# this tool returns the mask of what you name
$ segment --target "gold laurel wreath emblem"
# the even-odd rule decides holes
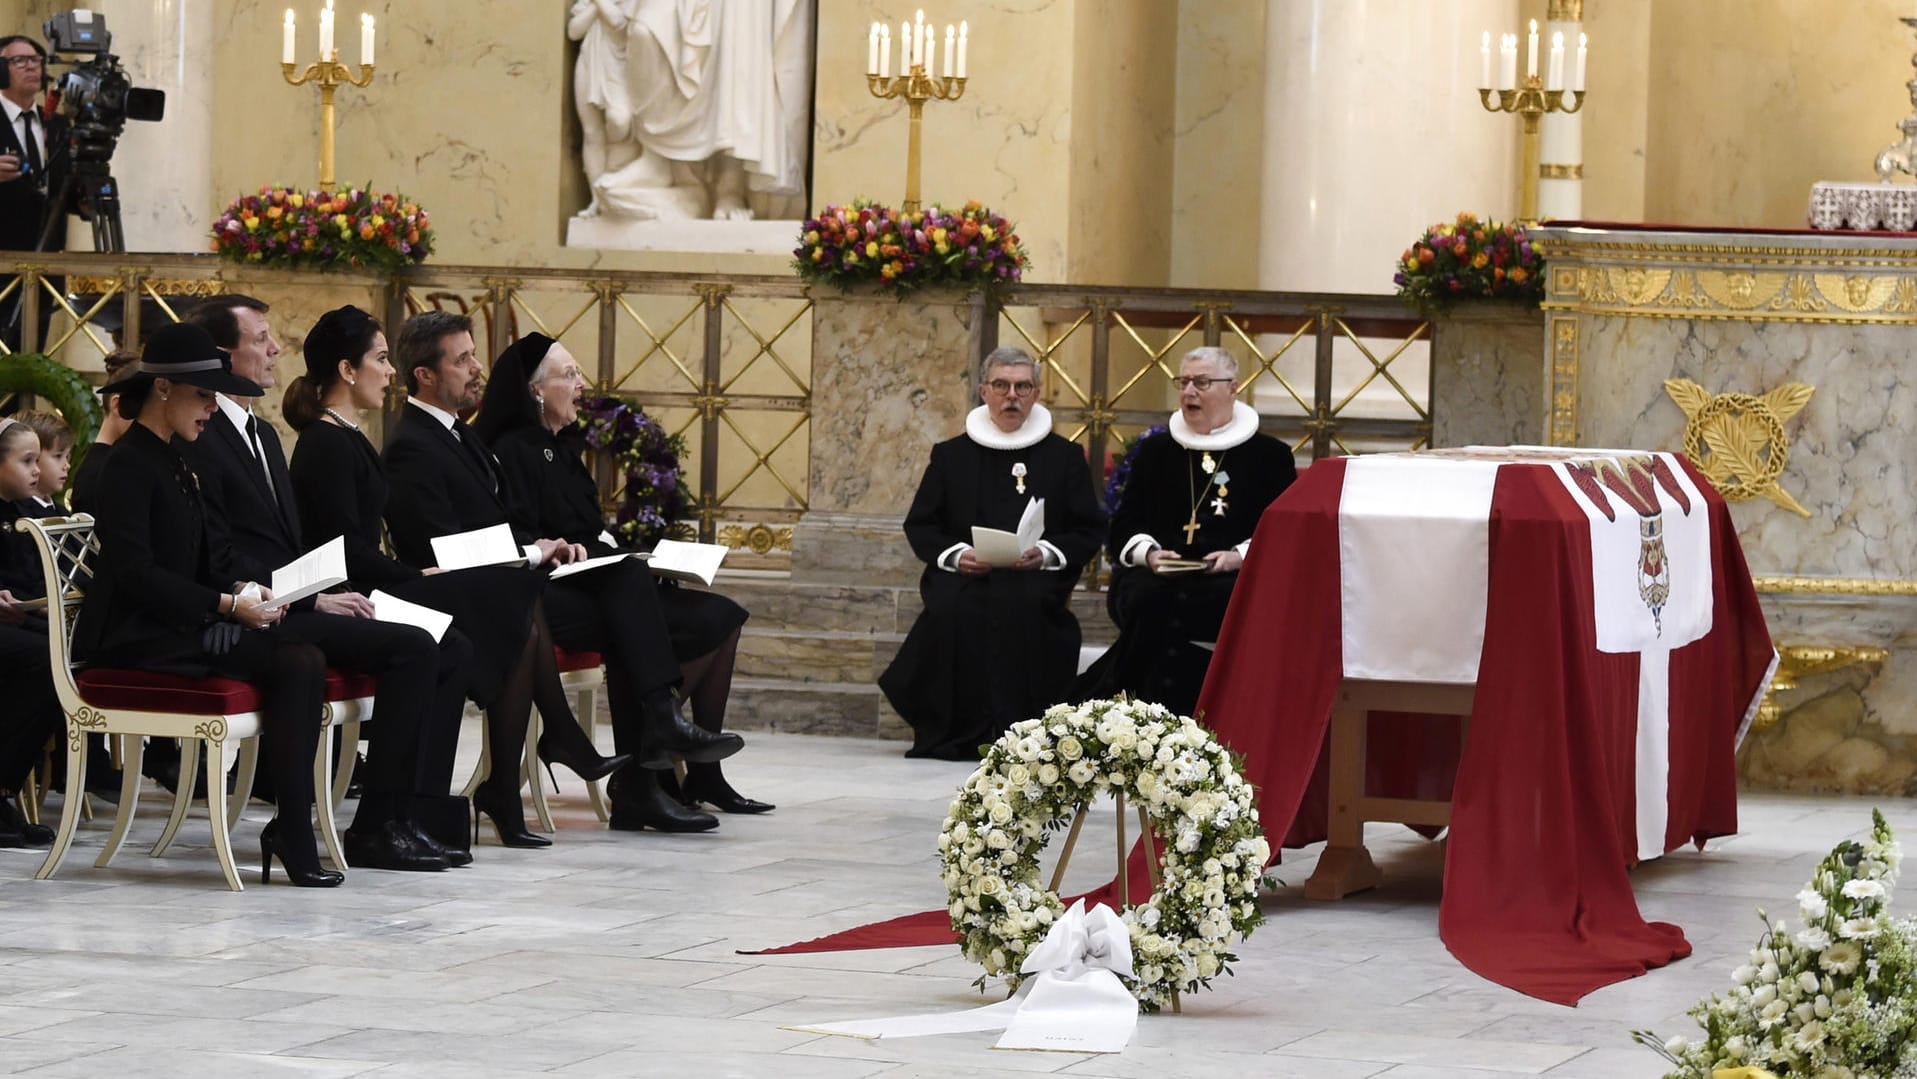
[[[1682,451],[1708,477],[1727,501],[1740,501],[1761,496],[1807,519],[1811,514],[1778,484],[1787,460],[1790,443],[1783,426],[1804,407],[1816,390],[1804,383],[1786,383],[1761,396],[1735,392],[1714,395],[1689,379],[1669,379],[1663,383],[1668,395],[1687,417]]]

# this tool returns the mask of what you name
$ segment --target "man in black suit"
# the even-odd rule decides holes
[[[46,51],[36,40],[20,35],[0,37],[0,131],[0,250],[29,251],[36,248],[50,212],[64,213],[64,208],[51,208],[49,202],[59,190],[69,162],[68,124],[62,116],[45,117],[36,103],[45,81]],[[17,292],[0,302],[0,334],[10,349],[19,349],[23,336],[18,316],[21,297]],[[42,343],[52,305],[42,302],[38,341]],[[57,250],[65,246],[63,233],[52,246]]]
[[[666,802],[655,783],[632,769],[670,769],[672,753],[697,762],[719,761],[744,745],[738,734],[706,731],[691,724],[680,711],[673,692],[681,677],[653,579],[640,562],[627,561],[547,584],[544,609],[555,641],[568,650],[603,653],[607,661],[609,702],[617,751],[634,755],[635,761],[613,776],[611,826],[616,829],[708,830],[717,819]],[[431,538],[509,523],[511,492],[489,449],[458,414],[479,404],[481,373],[467,317],[434,310],[410,319],[399,332],[394,360],[407,379],[410,400],[387,439],[383,458],[391,487],[385,514],[397,557],[416,566],[436,565]],[[585,548],[563,540],[514,532],[529,567],[539,569],[585,558]]]
[[[328,592],[297,603],[282,622],[281,634],[319,646],[330,666],[379,676],[360,806],[344,838],[347,860],[357,868],[438,869],[471,861],[464,800],[450,814],[447,804],[472,645],[452,631],[438,644],[422,629],[372,620],[372,603],[356,592]],[[254,416],[249,405],[223,395],[201,438],[178,447],[200,478],[210,534],[232,546],[234,568],[244,579],[269,582],[273,571],[304,553],[296,502],[276,429]],[[275,358],[280,350],[266,317],[267,304],[245,295],[208,298],[187,314],[185,321],[202,327],[232,359],[234,373],[267,389],[275,384]]]

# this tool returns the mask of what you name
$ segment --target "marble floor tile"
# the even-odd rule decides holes
[[[391,1079],[519,1079],[533,1075],[882,1076],[892,1079],[1021,1073],[1140,1079],[1233,1075],[1322,1079],[1477,1079],[1524,1073],[1579,1079],[1636,1079],[1660,1074],[1658,1056],[1630,1043],[1631,1029],[1691,1034],[1686,1009],[1723,986],[1757,935],[1753,906],[1787,912],[1812,865],[1831,845],[1868,827],[1871,800],[1749,794],[1741,806],[1742,833],[1639,866],[1632,876],[1645,915],[1684,927],[1694,956],[1592,994],[1575,1010],[1533,999],[1480,979],[1451,958],[1436,933],[1444,847],[1391,825],[1366,830],[1387,879],[1379,889],[1330,904],[1301,896],[1319,848],[1287,852],[1260,904],[1268,920],[1238,951],[1234,974],[1187,1001],[1185,1015],[1145,1015],[1127,1052],[1106,1057],[993,1051],[990,1033],[870,1042],[781,1029],[809,1023],[972,1008],[1001,998],[972,986],[977,970],[950,946],[773,956],[743,954],[942,904],[932,844],[964,765],[902,760],[898,743],[757,733],[729,773],[740,789],[781,806],[765,818],[722,817],[719,831],[694,837],[607,832],[564,776],[551,851],[503,850],[486,835],[472,868],[431,875],[353,871],[345,888],[323,891],[259,886],[248,852],[266,811],[251,807],[236,835],[248,890],[224,891],[198,818],[164,859],[130,848],[105,871],[91,867],[107,824],[88,823],[57,880],[33,881],[37,853],[0,854],[0,1073],[145,1079],[150,1076],[379,1076]],[[1067,891],[1101,883],[1113,869],[1110,814],[1093,814],[1067,877]],[[1887,804],[1894,825],[1917,835],[1917,803]],[[1917,904],[1917,884],[1899,891],[1906,914]]]

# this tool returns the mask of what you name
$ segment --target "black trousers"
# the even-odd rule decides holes
[[[378,677],[372,722],[366,728],[368,747],[361,781],[366,791],[398,795],[445,795],[449,790],[473,652],[470,641],[456,630],[449,630],[440,643],[416,627],[309,611],[291,611],[272,632],[285,639],[317,647],[329,667]]]
[[[571,651],[601,652],[606,662],[608,702],[618,753],[638,753],[642,726],[640,702],[646,695],[674,686],[681,678],[653,576],[641,563],[628,559],[616,565],[548,583],[544,597],[547,617],[555,643]]]
[[[0,791],[16,791],[41,759],[49,739],[63,727],[63,714],[56,695],[51,671],[46,622],[34,618],[24,625],[0,624],[0,713]]]

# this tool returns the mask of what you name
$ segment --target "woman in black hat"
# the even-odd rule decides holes
[[[313,763],[321,730],[325,661],[318,647],[284,639],[273,630],[282,612],[265,608],[265,590],[254,592],[235,580],[225,564],[229,552],[211,549],[198,479],[169,441],[198,439],[217,409],[215,393],[257,398],[259,386],[230,372],[230,359],[200,327],[176,323],[155,331],[134,371],[120,383],[119,413],[134,423],[120,439],[102,477],[96,529],[102,552],[75,629],[75,653],[102,665],[202,676],[215,675],[251,681],[262,693],[262,757],[275,783],[278,812],[261,833],[263,880],[270,880],[271,858],[277,855],[292,882],[305,887],[337,887],[344,875],[321,868],[310,819],[314,799]]]
[[[393,373],[383,329],[370,314],[350,305],[322,315],[302,344],[306,373],[290,383],[282,413],[300,435],[289,470],[308,544],[344,536],[349,577],[360,589],[378,589],[453,616],[455,626],[474,642],[476,671],[468,693],[488,712],[487,736],[494,767],[488,779],[473,793],[474,809],[491,819],[502,845],[543,848],[551,842],[527,828],[518,792],[520,759],[535,700],[547,721],[539,749],[544,759],[564,764],[590,781],[609,775],[630,760],[624,755],[601,757],[574,718],[558,674],[551,637],[539,602],[544,578],[519,568],[483,567],[443,573],[436,569],[423,572],[385,554],[380,547],[381,520],[389,488],[376,450],[359,429],[359,414],[379,408]]]
[[[474,428],[493,449],[513,495],[511,510],[515,526],[583,545],[594,558],[624,550],[606,530],[597,486],[581,458],[584,442],[576,436],[579,399],[587,384],[570,352],[549,337],[535,333],[519,339],[497,359]],[[699,726],[715,734],[723,729],[740,631],[749,614],[738,604],[721,595],[660,581],[657,589],[690,712]],[[739,794],[727,781],[718,762],[688,762],[680,798],[690,808],[704,802],[732,815],[769,812],[774,806]],[[664,774],[656,781],[670,784]]]

